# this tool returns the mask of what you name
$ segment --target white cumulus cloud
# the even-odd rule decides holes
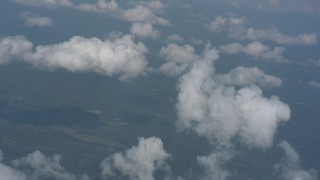
[[[154,29],[152,24],[150,23],[133,23],[130,29],[131,34],[137,37],[141,38],[145,38],[149,37],[153,39],[156,39],[160,37],[160,33],[161,34],[159,30],[156,30]]]
[[[42,179],[51,178],[65,180],[76,180],[77,178],[75,175],[68,172],[61,166],[60,162],[63,156],[59,155],[54,155],[51,157],[47,157],[44,155],[39,151],[35,151],[34,153],[27,155],[27,156],[20,159],[15,160],[12,162],[13,166],[22,171],[28,176],[28,179],[33,179],[38,180]],[[82,178],[86,178],[85,176]]]
[[[158,16],[149,8],[141,5],[138,5],[134,7],[129,9],[123,10],[121,14],[121,18],[127,21],[132,22],[140,22],[156,24],[163,25],[169,25],[170,23],[168,20]]]
[[[186,70],[190,63],[200,58],[199,57],[195,52],[195,49],[191,46],[186,44],[186,45],[181,46],[174,43],[169,43],[166,47],[162,47],[159,53],[159,56],[164,58],[166,62],[166,63],[162,64],[159,70],[165,74],[169,76],[175,76],[179,75]]]
[[[100,165],[102,169],[101,177],[107,179],[111,177],[117,172],[120,172],[121,175],[127,177],[131,180],[153,180],[155,171],[159,170],[163,170],[164,172],[169,171],[169,167],[165,161],[171,156],[164,150],[162,140],[155,137],[151,137],[146,139],[144,138],[139,138],[139,142],[137,146],[133,146],[130,150],[129,148],[125,153],[116,153],[111,156],[103,161]]]
[[[204,52],[200,60],[194,61],[189,71],[180,77],[178,84],[178,96],[177,100],[178,120],[178,126],[180,129],[193,130],[200,135],[205,137],[211,141],[216,141],[222,144],[228,144],[230,140],[236,137],[245,144],[256,147],[266,148],[272,145],[274,135],[278,125],[280,122],[289,120],[290,116],[290,109],[288,105],[280,101],[278,96],[264,97],[261,89],[254,85],[244,87],[237,90],[231,86],[226,86],[222,83],[214,79],[215,74],[214,71],[213,63],[218,57],[216,50],[212,49]]]
[[[281,84],[281,79],[268,75],[256,67],[252,68],[238,67],[223,75],[215,73],[214,63],[218,58],[218,51],[207,46],[202,55],[194,55],[195,59],[189,63],[187,69],[179,79],[177,86],[178,94],[176,106],[178,115],[177,126],[179,130],[192,131],[205,138],[216,147],[210,155],[206,156],[201,156],[197,158],[199,165],[203,168],[205,173],[203,179],[218,179],[225,180],[233,175],[226,168],[234,154],[232,150],[233,142],[238,141],[243,145],[265,149],[273,146],[273,138],[279,124],[289,120],[290,116],[290,109],[288,105],[280,101],[277,96],[265,97],[262,91],[257,85],[264,86],[277,86]]]
[[[2,65],[8,63],[10,60],[23,57],[26,52],[28,52],[32,51],[33,45],[33,43],[29,41],[23,36],[10,36],[0,39],[0,64]]]
[[[60,68],[73,72],[95,72],[103,75],[110,76],[119,75],[121,79],[126,79],[139,76],[145,73],[147,69],[147,62],[145,59],[145,53],[147,52],[147,48],[141,43],[136,43],[131,35],[125,35],[121,37],[113,40],[107,39],[102,40],[97,38],[85,38],[78,36],[73,36],[70,40],[56,44],[48,45],[44,45],[36,46],[33,51],[32,43],[22,36],[6,37],[0,40],[0,54],[1,60],[1,64],[7,63],[11,60],[23,61],[32,64],[33,66],[51,69]]]
[[[36,180],[48,179],[71,180],[77,180],[75,179],[84,180],[89,180],[89,177],[86,175],[76,175],[66,171],[67,170],[63,167],[61,165],[62,156],[57,154],[53,155],[52,157],[46,156],[39,151],[36,151],[20,159],[13,160],[11,164],[13,165],[11,166],[1,163],[2,159],[2,152],[0,149],[0,179],[7,180],[31,180],[29,179]]]

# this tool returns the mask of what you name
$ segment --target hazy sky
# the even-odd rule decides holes
[[[83,1],[77,0],[5,0],[0,3],[0,65],[4,67],[13,64],[22,64],[49,72],[63,70],[72,73],[95,73],[101,76],[117,79],[123,83],[135,83],[135,79],[158,74],[175,82],[176,95],[174,99],[176,118],[174,128],[180,133],[193,133],[205,139],[211,145],[211,154],[197,156],[195,161],[201,172],[201,179],[210,180],[225,180],[234,178],[238,175],[226,167],[237,157],[238,146],[259,151],[281,150],[281,156],[272,168],[278,179],[293,180],[291,179],[314,180],[318,179],[316,167],[304,167],[298,152],[288,139],[274,140],[280,128],[290,122],[295,113],[291,107],[295,105],[285,101],[277,92],[284,91],[296,92],[288,84],[293,82],[313,91],[320,91],[320,53],[319,49],[320,21],[320,0],[187,0],[183,1],[173,0],[138,1],[110,0]],[[172,171],[171,164],[176,158],[165,149],[166,145],[159,137],[139,137],[138,144],[129,149],[114,154],[101,160],[99,177],[103,179],[118,178],[126,178],[134,180],[154,180],[156,172],[162,172],[162,179],[182,180],[189,178]],[[0,150],[0,179],[21,180],[51,177],[58,179],[92,179],[84,174],[76,174],[69,172],[61,165],[62,155],[56,154],[45,155],[36,148],[33,153],[7,163],[1,163],[4,156]],[[289,77],[287,73],[301,70],[310,73],[303,77]],[[316,93],[311,97],[318,103],[320,94]]]

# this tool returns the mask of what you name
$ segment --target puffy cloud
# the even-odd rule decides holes
[[[25,180],[27,179],[26,175],[19,171],[6,165],[2,163],[1,162],[3,158],[3,155],[1,149],[0,152],[0,179],[7,180]]]
[[[281,86],[282,82],[280,78],[270,75],[263,73],[265,72],[256,67],[251,68],[247,68],[242,66],[239,66],[229,71],[231,72],[224,74],[217,74],[215,77],[216,80],[226,85],[237,86],[243,86],[252,84],[256,84],[261,87],[277,87]]]
[[[302,169],[300,163],[300,158],[298,154],[292,147],[288,142],[284,141],[277,145],[284,151],[285,157],[281,160],[283,161],[275,166],[277,172],[279,172],[281,177],[286,180],[316,180],[318,179],[317,172],[316,170],[312,169],[308,171]]]
[[[121,18],[127,21],[132,22],[142,22],[163,25],[169,25],[170,23],[168,20],[157,16],[151,9],[141,5],[138,5],[134,7],[123,11],[121,14]]]
[[[133,37],[126,35],[120,38],[112,40],[107,39],[103,40],[96,38],[85,38],[77,36],[72,37],[69,41],[51,45],[37,46],[33,52],[32,47],[32,43],[28,41],[25,37],[19,36],[3,38],[0,42],[0,57],[4,57],[1,62],[3,64],[9,62],[10,59],[17,59],[31,64],[37,67],[50,68],[48,69],[62,68],[72,72],[95,72],[103,75],[110,76],[119,75],[121,79],[126,79],[139,76],[139,75],[144,74],[147,69],[147,62],[145,59],[145,54],[147,51],[146,47],[141,43],[135,43]]]
[[[145,38],[150,37],[154,39],[155,39],[159,38],[160,34],[160,31],[154,29],[152,24],[150,23],[133,23],[130,30],[131,34],[136,36],[140,38]]]
[[[216,33],[226,32],[229,38],[239,40],[262,41],[269,41],[284,45],[313,45],[317,43],[317,36],[314,34],[301,34],[294,36],[287,35],[283,34],[276,29],[258,29],[251,27],[247,27],[245,18],[231,17],[224,18],[226,17],[217,16],[208,26],[209,30]]]
[[[41,17],[36,14],[34,14],[30,12],[25,12],[20,14],[20,18],[23,20],[25,25],[28,26],[33,27],[31,26],[36,26],[43,27],[52,26],[53,22],[52,22],[51,18],[47,17]]]
[[[30,52],[32,50],[33,46],[34,45],[23,36],[9,36],[1,39],[0,40],[0,63],[1,65],[5,64],[9,62],[9,60],[16,58],[21,58],[26,52]]]
[[[314,81],[310,81],[309,80],[308,85],[314,88],[320,88],[320,82]]]
[[[230,140],[237,137],[242,142],[247,145],[265,148],[270,147],[273,141],[273,137],[277,127],[280,122],[289,120],[290,116],[290,109],[288,105],[280,101],[276,95],[269,98],[263,96],[262,91],[259,87],[253,85],[244,87],[237,90],[231,86],[225,86],[221,82],[214,80],[214,72],[213,63],[218,57],[217,52],[213,49],[204,52],[200,60],[194,61],[189,71],[180,77],[178,85],[179,94],[177,99],[178,123],[178,128],[185,130],[193,130],[198,134],[205,137],[211,141],[216,141],[220,144],[229,144]]]
[[[30,154],[25,157],[13,161],[13,166],[20,169],[25,172],[26,175],[27,173],[28,179],[33,179],[37,180],[50,178],[56,179],[67,180],[73,180],[77,179],[75,175],[67,172],[61,165],[60,163],[62,156],[60,155],[54,155],[51,157],[47,157],[44,155],[39,151],[35,151],[34,153]],[[83,176],[84,179],[87,176]]]
[[[0,149],[0,179],[11,180],[26,180],[31,179],[35,180],[48,179],[71,180],[77,180],[75,179],[84,180],[89,180],[89,177],[85,175],[77,176],[73,174],[66,171],[64,167],[61,166],[61,162],[62,156],[56,154],[51,157],[47,157],[40,152],[41,151],[36,151],[30,154],[23,158],[12,161],[12,167],[1,163],[2,159],[2,153]]]
[[[102,178],[109,178],[113,176],[118,172],[122,175],[127,177],[133,180],[143,180],[141,179],[149,180],[153,180],[155,171],[160,170],[169,171],[168,166],[165,161],[171,156],[164,150],[163,145],[161,139],[155,137],[151,137],[146,139],[144,138],[139,138],[139,142],[137,146],[133,146],[132,148],[127,150],[125,153],[116,153],[104,160],[101,164],[102,172],[101,174]]]
[[[199,58],[197,54],[196,56],[195,50],[192,46],[188,45],[180,46],[174,43],[172,43],[164,47],[162,47],[159,53],[159,56],[164,57],[166,61],[169,61],[181,63],[186,63],[194,61],[198,59]]]
[[[194,54],[195,59],[188,64],[187,70],[179,79],[177,86],[178,94],[176,106],[178,115],[177,126],[179,130],[194,131],[199,135],[207,138],[216,147],[210,155],[197,157],[198,163],[203,169],[205,173],[203,179],[218,179],[225,180],[233,175],[226,168],[228,163],[234,155],[232,148],[232,142],[235,140],[251,147],[266,148],[271,147],[273,143],[273,138],[279,123],[289,120],[290,116],[290,109],[288,105],[280,101],[278,96],[264,97],[261,89],[254,84],[262,86],[277,86],[281,84],[281,79],[266,74],[258,68],[245,68],[241,66],[231,70],[228,74],[215,74],[214,63],[218,58],[218,52],[214,49],[207,46],[201,56]],[[245,86],[237,88],[232,86]]]
[[[188,45],[181,46],[174,43],[172,43],[164,47],[162,47],[159,53],[159,56],[164,58],[167,62],[166,63],[161,65],[159,69],[160,71],[169,76],[175,76],[179,75],[186,70],[186,69],[192,61],[199,59],[199,55],[196,55],[195,50],[192,46]]]
[[[282,47],[276,47],[273,49],[257,41],[254,41],[244,46],[238,43],[234,43],[226,45],[222,45],[219,49],[221,53],[236,55],[241,53],[254,58],[257,59],[261,59],[266,61],[283,62],[287,62],[287,60],[283,58],[282,53],[286,50]]]
[[[197,157],[198,164],[205,170],[205,177],[202,179],[215,180],[224,180],[229,179],[227,178],[231,176],[231,173],[226,170],[225,169],[226,162],[230,160],[231,158],[231,153],[230,153],[227,151],[223,151],[221,152],[216,152],[206,156]]]

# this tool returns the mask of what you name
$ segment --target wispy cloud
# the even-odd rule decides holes
[[[308,85],[314,88],[320,88],[320,82],[314,81],[308,81]]]
[[[261,87],[277,87],[281,86],[282,82],[280,78],[270,75],[267,74],[263,71],[256,67],[251,68],[240,66],[230,70],[227,74],[218,74],[214,77],[216,80],[221,82],[226,85],[237,86],[244,86],[249,85],[256,84]]]
[[[33,13],[29,12],[22,12],[24,13],[20,13],[19,17],[23,20],[25,25],[31,27],[35,26],[42,27],[48,27],[53,25],[53,22],[50,17],[43,17]]]
[[[220,3],[228,5],[236,8],[243,9],[248,9],[261,11],[266,12],[287,12],[289,11],[312,14],[316,14],[320,12],[320,2],[316,0],[302,0],[304,1],[298,0],[212,0],[211,3]]]
[[[93,3],[79,3],[77,4],[72,1],[68,0],[52,0],[48,1],[38,0],[12,0],[15,2],[22,5],[44,8],[66,8],[86,12],[107,14],[115,18],[132,23],[130,31],[132,35],[141,38],[145,38],[150,37],[154,39],[158,38],[160,36],[161,32],[155,29],[153,25],[166,26],[171,25],[170,21],[166,19],[159,16],[159,15],[165,7],[165,6],[162,2],[157,0],[148,2],[142,1],[138,3],[133,7],[130,7],[126,9],[120,7],[118,3],[114,0],[98,0]],[[49,23],[50,19],[43,17],[37,17],[29,15],[28,18],[28,25],[36,25],[40,26],[40,24],[43,26],[48,25],[53,25]]]
[[[286,140],[282,142],[277,145],[283,150],[284,154],[284,156],[281,162],[276,165],[275,164],[276,172],[280,174],[281,178],[285,180],[316,180],[318,179],[317,172],[317,171],[313,169],[307,170],[302,169],[299,155]]]
[[[233,55],[243,54],[247,56],[253,57],[256,60],[262,60],[270,62],[276,62],[280,63],[289,62],[282,55],[285,49],[286,48],[280,47],[274,47],[273,49],[257,41],[254,41],[247,44],[248,45],[243,45],[239,43],[234,43],[220,46],[219,50],[222,53]]]
[[[313,45],[317,43],[317,34],[301,34],[293,36],[284,34],[280,32],[275,28],[271,29],[260,29],[253,27],[248,27],[246,19],[242,17],[225,17],[217,16],[208,26],[209,30],[216,33],[220,33],[225,32],[229,38],[237,40],[262,41],[269,41],[280,44],[285,45]]]

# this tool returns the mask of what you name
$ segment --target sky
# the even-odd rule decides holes
[[[0,67],[6,76],[1,77],[2,88],[11,93],[2,93],[0,99],[15,107],[8,110],[2,107],[0,120],[6,122],[7,113],[51,107],[48,102],[41,104],[41,94],[33,101],[38,103],[19,102],[13,92],[20,92],[13,87],[26,88],[22,79],[16,80],[13,67],[17,68],[18,74],[28,82],[36,81],[34,87],[27,84],[28,90],[37,96],[40,77],[26,75],[31,72],[41,72],[45,77],[54,76],[63,79],[70,75],[79,78],[86,76],[96,78],[90,82],[110,81],[120,89],[103,95],[113,97],[117,111],[128,111],[127,105],[119,105],[127,92],[136,91],[144,95],[152,97],[160,91],[162,96],[153,103],[150,117],[154,117],[164,109],[169,108],[170,119],[160,115],[159,122],[170,122],[162,133],[152,133],[152,128],[160,128],[154,124],[140,129],[151,132],[149,136],[127,135],[120,130],[112,132],[124,139],[136,139],[120,148],[110,147],[116,149],[97,162],[96,174],[68,170],[73,165],[65,166],[63,160],[68,159],[63,152],[46,151],[46,145],[31,150],[25,154],[6,158],[7,151],[12,146],[0,147],[0,179],[17,180],[59,179],[66,180],[114,179],[147,180],[161,179],[174,180],[201,179],[206,180],[252,179],[317,180],[320,167],[318,150],[320,146],[318,137],[320,94],[320,53],[319,49],[320,25],[320,0],[314,0],[174,0],[128,0],[95,0],[91,1],[75,0],[5,0],[0,3]],[[174,141],[178,136],[195,137],[204,142],[204,152],[179,159],[179,146]],[[195,152],[203,148],[191,141],[186,140],[183,147]],[[66,132],[66,128],[70,128],[72,132],[80,131],[75,120],[72,127],[50,127]],[[59,83],[48,78],[47,84],[52,91],[59,87]],[[139,96],[134,99],[133,108],[145,100]],[[108,125],[108,116],[99,116],[101,122]],[[94,95],[75,94],[81,100]],[[113,106],[107,99],[99,98],[99,102]],[[270,159],[267,164],[259,163],[259,158]],[[169,129],[173,131],[167,139],[163,139]],[[2,129],[16,124],[3,123]],[[87,103],[79,101],[77,106],[84,107]],[[168,104],[160,104],[162,98],[168,100]],[[95,140],[102,142],[104,138],[99,135]],[[114,138],[114,144],[123,143]],[[31,125],[27,127],[42,128],[36,125]],[[68,95],[64,103],[71,101]],[[241,172],[243,171],[256,171],[260,173]],[[80,136],[87,141],[89,136]],[[242,168],[247,163],[251,164],[246,168]],[[98,114],[106,112],[92,111]],[[96,129],[89,129],[92,134]],[[110,118],[117,115],[109,114]],[[50,94],[50,90],[43,92]]]

